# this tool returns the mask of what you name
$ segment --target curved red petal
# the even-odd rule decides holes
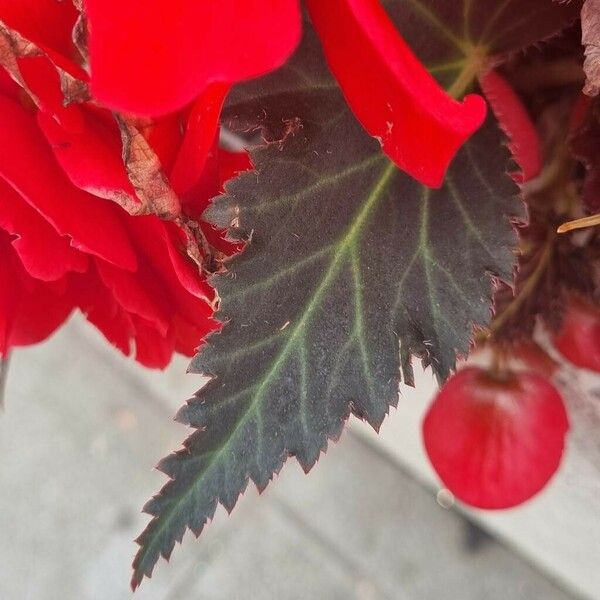
[[[149,116],[164,114],[178,109],[191,101],[213,81],[234,82],[263,74],[282,65],[297,45],[302,30],[298,0],[222,0],[218,3],[190,0],[84,0],[90,27],[89,41],[92,91],[95,97],[108,106],[130,113]]]
[[[142,130],[143,135],[152,149],[159,159],[163,173],[170,173],[176,160],[183,138],[183,127],[182,123],[184,118],[183,110],[152,121],[150,125]]]
[[[209,155],[215,144],[215,140],[218,133],[219,118],[225,97],[230,87],[229,84],[217,83],[208,86],[195,102],[187,121],[185,135],[169,178],[172,186],[177,193],[183,197],[193,189],[201,177]]]
[[[13,347],[30,345],[38,343],[46,339],[59,327],[65,322],[75,307],[73,300],[69,293],[55,288],[52,283],[39,282],[34,288],[20,297],[18,313],[11,334],[10,342]]]
[[[70,246],[68,238],[60,236],[39,213],[23,200],[4,180],[0,178],[0,227],[10,234],[16,236],[12,244],[25,269],[32,277],[48,281],[60,279],[70,271],[82,272],[86,270],[88,262],[86,256]]]
[[[89,322],[96,327],[108,341],[126,356],[131,354],[131,341],[135,334],[135,329],[130,316],[116,301],[111,293],[101,280],[93,262],[90,271],[82,276],[73,279],[72,288],[76,303]]]
[[[521,169],[521,175],[519,179],[524,182],[534,178],[541,172],[543,162],[542,155],[541,142],[536,129],[523,103],[506,79],[495,71],[490,71],[480,79],[481,87],[500,125],[509,138],[509,148],[515,160]]]
[[[68,292],[67,281],[45,282],[33,278],[25,271],[11,246],[9,235],[0,230],[0,302],[0,357],[7,356],[13,347],[33,344],[44,340],[56,330],[68,317],[75,306]]]
[[[175,349],[175,337],[173,331],[169,330],[166,335],[160,332],[155,328],[154,324],[138,317],[135,314],[132,318],[136,332],[135,335],[135,356],[137,361],[148,368],[163,369],[169,364]]]
[[[22,89],[9,74],[4,68],[0,68],[0,94],[9,98],[15,101],[20,101]]]
[[[187,241],[185,233],[175,224],[171,222],[162,222],[162,234],[172,265],[174,272],[183,288],[191,294],[208,302],[212,302],[214,298],[214,291],[207,282],[205,277],[201,275],[200,267],[193,262],[187,255],[185,250]]]
[[[138,269],[134,274],[124,271],[100,260],[96,261],[98,272],[104,284],[111,292],[115,299],[123,309],[132,315],[137,315],[141,318],[152,323],[160,334],[165,335],[169,327],[169,316],[171,308],[163,290],[153,274],[147,267],[144,261],[139,261]]]
[[[33,95],[33,99],[40,108],[56,117],[64,125],[74,129],[81,127],[79,113],[65,107],[65,93],[61,85],[61,81],[57,66],[47,56],[37,55],[18,60],[19,70],[24,82],[26,91]]]
[[[196,174],[190,169],[188,169],[189,176],[186,180],[190,183],[191,187],[187,186],[186,192],[181,197],[182,207],[186,215],[198,221],[202,221],[202,215],[212,199],[219,194],[219,160],[218,135],[214,134],[202,167],[202,171]],[[199,160],[199,155],[196,160]]]
[[[73,186],[64,174],[32,116],[10,99],[0,96],[0,174],[23,198],[46,218],[61,235],[70,235],[73,240],[72,245],[82,251],[96,255],[124,269],[134,270],[136,266],[136,257],[121,220],[121,209],[113,203],[100,200]]]
[[[386,154],[402,169],[425,185],[438,188],[452,159],[460,147],[483,123],[486,113],[485,101],[478,95],[469,95],[460,103],[444,91],[416,57],[397,31],[378,0],[307,0],[311,19],[321,39],[327,60],[342,89],[352,110],[367,131],[379,140]]]
[[[494,380],[487,372],[477,368],[465,368],[449,379],[431,405],[423,424],[424,443],[431,462],[444,483],[457,498],[472,506],[489,509],[509,508],[525,502],[543,488],[558,468],[563,454],[566,434],[569,426],[565,407],[557,390],[546,380],[537,374],[525,373],[515,374],[505,381]]]
[[[172,262],[171,251],[176,252],[176,240],[169,236],[169,231],[177,229],[176,224],[163,222],[155,216],[127,217],[127,224],[137,251],[142,258],[136,273],[124,272],[98,260],[94,261],[88,273],[74,277],[73,289],[77,304],[92,324],[96,326],[107,339],[127,356],[134,346],[136,360],[149,368],[164,368],[169,362],[174,351],[188,354],[211,332],[219,326],[212,318],[213,310],[206,296],[214,294],[198,269],[189,264],[190,269]]]
[[[173,323],[174,327],[175,341],[175,350],[184,355],[190,357],[194,356],[197,350],[204,340],[207,332],[201,328],[199,328],[176,316]]]
[[[76,50],[72,40],[72,32],[79,15],[71,0],[58,1],[54,0],[0,0],[0,20],[26,38],[40,47],[57,52],[68,58],[72,57]]]
[[[70,106],[67,110],[71,115],[78,115],[79,127],[69,128],[58,122],[53,116],[41,111],[37,114],[38,125],[44,134],[57,160],[68,177],[75,186],[96,196],[121,202],[139,202],[126,170],[122,157],[122,145],[120,133],[116,122],[110,115],[91,107]]]
[[[179,314],[184,319],[208,332],[215,328],[211,319],[214,310],[207,300],[189,292],[182,284],[181,280],[172,263],[163,229],[164,224],[156,216],[144,216],[142,217],[131,217],[129,224],[129,231],[141,255],[143,255],[148,266],[155,272],[157,280],[168,296],[174,312]]]

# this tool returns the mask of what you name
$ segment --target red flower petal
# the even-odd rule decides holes
[[[0,19],[9,27],[40,47],[57,52],[68,58],[74,54],[75,50],[72,40],[72,32],[79,14],[71,0],[58,1],[54,0],[0,0]]]
[[[569,425],[564,405],[556,389],[546,380],[537,374],[527,373],[514,374],[506,382],[493,379],[487,372],[477,368],[465,368],[449,379],[431,405],[423,424],[424,441],[429,458],[443,482],[460,500],[477,507],[491,509],[509,508],[526,501],[543,488],[559,466]]]
[[[47,338],[66,321],[74,308],[73,300],[68,292],[56,287],[55,283],[38,282],[32,289],[20,296],[18,313],[13,324],[10,341],[12,347],[32,345],[41,342]]]
[[[191,358],[196,352],[206,334],[204,330],[196,327],[180,318],[176,315],[174,319],[175,345],[175,351]]]
[[[571,297],[561,330],[555,339],[555,345],[562,355],[575,365],[600,373],[600,307],[576,297]]]
[[[177,157],[183,138],[183,116],[182,111],[152,121],[150,125],[142,130],[142,132],[148,143],[159,159],[162,169],[164,173],[170,173]]]
[[[191,169],[187,169],[189,176],[187,180],[191,187],[187,187],[187,190],[181,198],[182,202],[182,207],[186,215],[198,221],[202,221],[202,215],[212,198],[216,197],[219,193],[219,142],[218,135],[213,135],[212,142],[208,150],[203,166],[202,171],[195,175]],[[193,154],[189,158],[193,161]],[[195,159],[199,161],[199,156]]]
[[[438,84],[416,57],[397,31],[378,0],[307,0],[312,21],[321,38],[327,60],[339,83],[351,108],[366,130],[380,141],[385,152],[399,167],[424,184],[433,187],[440,187],[450,162],[462,144],[478,129],[485,119],[486,109],[484,100],[476,95],[468,95],[462,103],[451,98]]]
[[[219,169],[220,187],[223,191],[224,184],[229,180],[235,177],[241,173],[252,169],[253,167],[248,152],[232,152],[221,149],[219,151]]]
[[[49,221],[61,235],[70,235],[73,239],[73,246],[84,251],[98,256],[124,269],[135,270],[136,258],[120,218],[120,208],[112,203],[100,200],[74,187],[64,175],[32,116],[10,99],[0,96],[0,175]]]
[[[182,284],[170,258],[162,227],[163,223],[156,216],[143,216],[130,219],[129,228],[132,238],[149,267],[155,272],[157,280],[168,295],[174,311],[182,318],[202,329],[206,334],[215,329],[217,325],[211,319],[213,310],[208,301],[190,293]],[[210,290],[209,285],[205,283],[208,292],[205,297],[209,296]]]
[[[509,138],[509,148],[515,160],[520,167],[522,172],[518,179],[525,182],[537,176],[541,171],[543,162],[541,144],[537,131],[523,103],[507,81],[497,71],[490,71],[480,79],[481,87],[494,112],[502,128]]]
[[[23,200],[4,180],[0,178],[0,227],[10,234],[17,236],[12,242],[14,248],[27,272],[33,277],[47,281],[60,279],[70,271],[84,272],[87,268],[88,261],[86,256],[70,246],[68,238],[60,236],[39,213]]]
[[[4,68],[0,68],[0,94],[9,98],[15,101],[20,101],[21,93],[21,88],[8,73]]]
[[[136,355],[136,360],[143,365],[149,368],[160,369],[164,369],[169,363],[175,349],[175,339],[172,329],[166,336],[158,332],[153,323],[144,320],[134,315],[132,318],[136,331],[135,339]]]
[[[33,99],[40,108],[56,117],[63,125],[75,129],[81,126],[79,112],[65,108],[65,95],[61,85],[60,76],[55,63],[45,56],[34,56],[18,60],[19,70],[25,84],[26,91],[33,95]]]
[[[100,260],[96,261],[98,272],[103,282],[123,309],[132,315],[136,315],[152,323],[158,332],[165,336],[169,327],[169,316],[171,309],[159,282],[144,262],[140,261],[137,272],[133,273],[126,272]]]
[[[125,112],[143,115],[160,115],[179,109],[199,94],[213,81],[234,82],[263,74],[283,64],[299,42],[301,23],[298,0],[222,0],[218,3],[193,0],[84,0],[90,26],[90,60],[92,76],[92,92],[102,103]]]
[[[195,102],[188,119],[184,138],[169,178],[172,186],[179,196],[184,197],[195,187],[203,172],[210,152],[215,144],[215,139],[218,133],[219,117],[224,100],[230,86],[227,84],[220,83],[209,85]]]
[[[212,302],[214,298],[214,291],[207,282],[205,278],[201,276],[200,267],[194,263],[186,254],[186,235],[177,225],[171,222],[162,222],[162,235],[174,272],[183,288],[188,292],[193,295],[208,302]]]
[[[122,158],[122,145],[120,133],[117,124],[110,114],[90,107],[71,106],[66,110],[72,115],[78,115],[79,126],[75,128],[68,128],[60,124],[50,115],[40,111],[37,115],[38,123],[63,170],[75,186],[96,196],[121,202],[139,202],[132,184],[129,179]]]
[[[125,356],[129,356],[131,352],[131,341],[135,335],[135,329],[130,316],[116,301],[113,296],[100,279],[93,262],[89,273],[74,279],[72,286],[73,293],[77,304],[89,322],[99,330],[109,342],[122,352]]]
[[[25,272],[11,245],[9,236],[0,230],[0,302],[0,357],[7,356],[12,347],[34,344],[44,340],[64,322],[74,307],[73,301],[67,292],[66,280],[47,283],[34,279]]]

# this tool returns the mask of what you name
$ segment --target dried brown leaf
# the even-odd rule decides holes
[[[586,0],[582,8],[581,14],[582,32],[582,43],[585,48],[585,54],[584,69],[586,76],[586,83],[583,92],[590,96],[596,96],[600,91],[600,0]]]
[[[27,91],[36,105],[40,104],[39,100],[27,84],[19,68],[18,59],[40,57],[46,57],[53,65],[59,75],[65,105],[87,101],[91,98],[88,84],[84,81],[78,79],[61,67],[55,64],[50,56],[40,48],[0,21],[0,66],[4,67],[11,77],[22,87]]]
[[[181,207],[179,199],[163,171],[160,160],[142,133],[139,121],[135,119],[121,115],[115,114],[115,118],[120,128],[123,147],[123,160],[130,180],[134,187],[141,204],[130,202],[123,206],[130,214],[155,214],[161,218],[168,220],[174,220],[181,215]]]

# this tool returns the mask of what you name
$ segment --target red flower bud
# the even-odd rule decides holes
[[[555,339],[555,345],[564,357],[577,366],[600,373],[600,308],[596,305],[579,298],[571,297],[568,308],[559,333]]]
[[[435,469],[445,485],[459,500],[476,507],[490,509],[509,508],[525,502],[543,488],[558,468],[564,451],[565,437],[569,427],[566,411],[559,392],[543,377],[532,373],[509,374],[505,379],[498,379],[483,369],[471,367],[462,370],[448,380],[432,403],[423,424],[423,433],[426,450]]]

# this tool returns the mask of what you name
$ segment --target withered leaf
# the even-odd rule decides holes
[[[0,64],[23,89],[27,90],[33,101],[39,105],[39,101],[36,95],[29,87],[23,76],[19,67],[18,59],[27,58],[46,57],[56,70],[59,77],[65,105],[86,101],[90,99],[89,87],[86,82],[79,79],[57,64],[41,49],[33,43],[29,41],[16,31],[0,21]]]
[[[584,93],[591,96],[596,96],[600,91],[600,0],[585,0],[581,13],[582,38],[582,42],[585,48],[585,52],[584,69],[586,77],[586,83],[584,89]]]

